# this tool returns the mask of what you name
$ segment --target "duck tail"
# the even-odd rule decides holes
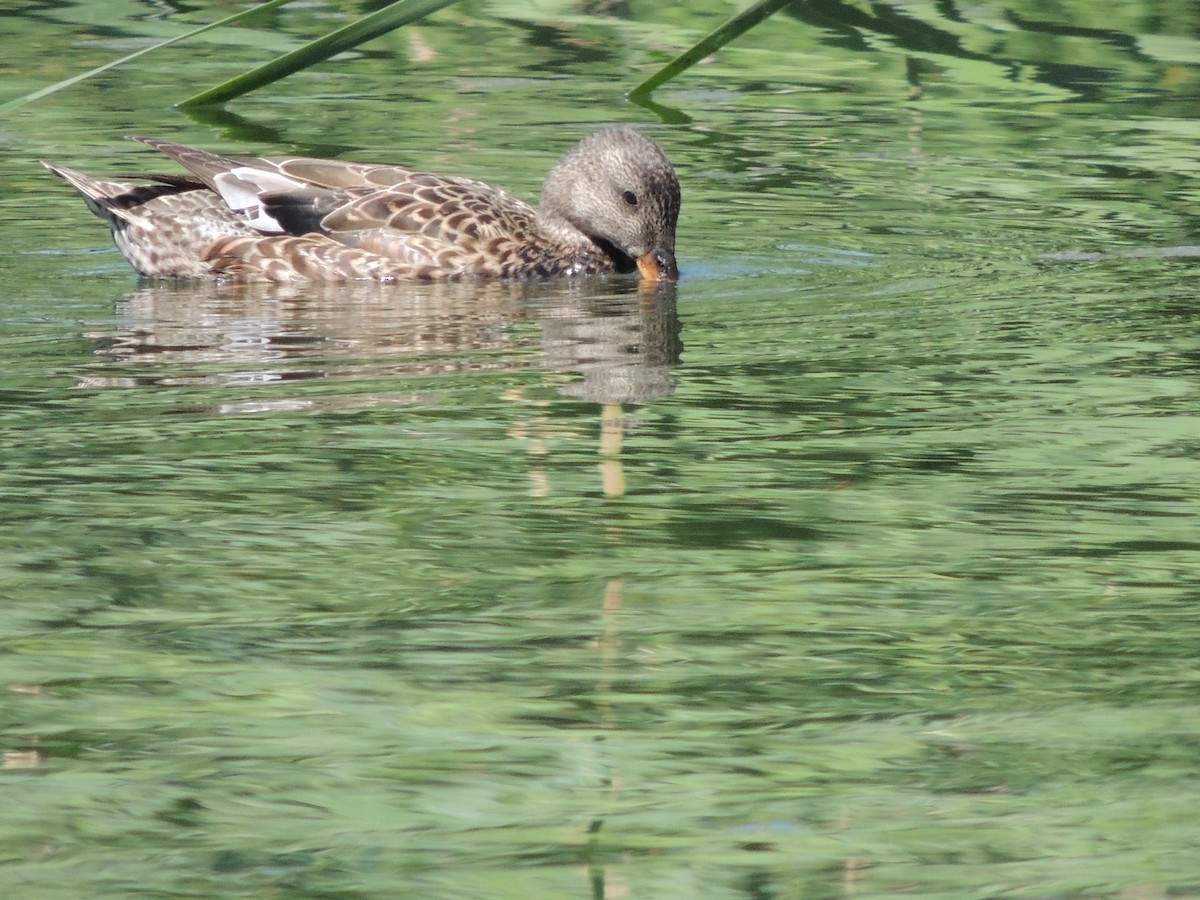
[[[128,183],[103,181],[75,170],[42,160],[42,165],[53,174],[64,179],[79,193],[93,213],[113,225],[130,220],[130,212],[159,197],[194,190],[200,187],[199,183],[183,178],[162,177],[162,183],[140,185]]]

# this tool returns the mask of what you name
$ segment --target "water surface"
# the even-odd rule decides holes
[[[170,104],[347,15],[339,5],[284,12],[275,24],[122,69],[7,117],[0,147],[3,308],[0,312],[0,672],[3,751],[0,882],[12,896],[562,897],[1183,896],[1200,891],[1195,845],[1200,497],[1197,306],[1197,22],[1184,9],[1123,5],[879,6],[873,19],[831,3],[795,7],[655,96],[661,116],[622,99],[640,75],[729,14],[727,5],[605,14],[556,3],[543,20],[501,3],[463,7],[198,121]],[[208,147],[402,161],[493,181],[531,199],[551,162],[577,138],[611,121],[635,123],[662,142],[684,181],[679,286],[648,293],[621,278],[574,283],[276,289],[138,283],[83,205],[35,165],[43,157],[102,174],[162,165],[122,134],[157,134]],[[16,93],[204,20],[131,0],[29,7],[11,14]]]

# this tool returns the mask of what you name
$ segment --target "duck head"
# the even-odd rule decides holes
[[[538,217],[546,229],[579,240],[580,235],[598,246],[612,258],[618,271],[638,271],[647,281],[677,281],[678,270],[675,258],[675,234],[680,206],[680,187],[675,171],[655,141],[629,128],[610,128],[582,140],[555,165],[544,183]]]

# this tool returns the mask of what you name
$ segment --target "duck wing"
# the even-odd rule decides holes
[[[534,208],[505,192],[471,179],[435,175],[400,166],[303,158],[266,158],[223,156],[157,139],[134,138],[169,155],[218,194],[254,228],[268,235],[321,235],[338,244],[393,261],[409,276],[437,278],[461,274],[522,275],[542,245]]]

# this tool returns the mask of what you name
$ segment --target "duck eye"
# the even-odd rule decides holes
[[[638,197],[633,191],[625,190],[622,194],[622,198],[626,204],[632,207],[636,207],[638,204]]]

